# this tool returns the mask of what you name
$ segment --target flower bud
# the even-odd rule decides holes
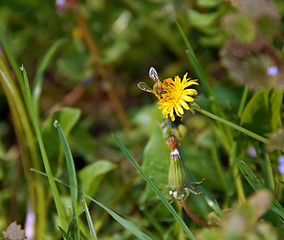
[[[186,199],[190,192],[196,194],[200,194],[201,192],[191,186],[191,184],[196,184],[200,184],[203,180],[201,182],[191,183],[189,175],[184,165],[179,152],[177,148],[178,148],[178,142],[177,138],[173,135],[169,135],[166,141],[167,144],[171,150],[171,151],[169,159],[169,165],[168,184],[166,188],[170,188],[169,194],[175,199],[180,200],[178,201],[183,201]]]

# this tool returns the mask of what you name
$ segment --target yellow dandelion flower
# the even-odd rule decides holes
[[[160,98],[158,104],[160,105],[159,109],[163,109],[161,113],[172,121],[176,120],[175,119],[175,114],[181,118],[184,114],[184,109],[189,110],[188,103],[194,102],[194,98],[190,97],[197,95],[197,91],[194,89],[188,89],[189,86],[194,85],[198,85],[197,80],[190,80],[190,78],[187,78],[187,72],[184,76],[182,82],[179,76],[175,76],[174,80],[171,78],[165,79],[163,82],[163,90],[164,92]]]

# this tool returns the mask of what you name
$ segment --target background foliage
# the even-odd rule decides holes
[[[59,192],[57,200],[47,178],[30,170],[32,168],[48,174],[42,160],[33,124],[39,126],[51,171],[54,177],[64,182],[70,180],[60,139],[53,123],[56,118],[61,126],[71,148],[77,176],[79,190],[109,207],[132,224],[137,226],[152,239],[187,239],[186,235],[177,222],[119,148],[111,136],[113,132],[160,189],[166,186],[169,151],[163,139],[162,116],[154,97],[141,91],[136,85],[142,81],[152,85],[147,74],[152,65],[158,71],[160,80],[189,72],[189,77],[199,79],[198,96],[195,100],[202,108],[258,134],[268,140],[264,143],[230,128],[199,113],[186,113],[177,132],[180,136],[183,159],[193,181],[206,178],[201,187],[203,195],[190,195],[187,202],[192,212],[205,221],[222,227],[204,230],[183,214],[179,204],[172,204],[196,237],[200,239],[221,239],[244,231],[247,238],[265,236],[261,239],[280,239],[283,232],[283,175],[279,171],[278,157],[283,155],[283,38],[283,25],[284,3],[280,0],[271,1],[261,0],[196,0],[186,1],[158,0],[136,1],[127,0],[109,1],[88,0],[82,1],[12,0],[0,0],[0,67],[2,76],[0,92],[0,209],[0,232],[4,231],[15,220],[28,230],[28,214],[34,214],[36,218],[35,230],[37,239],[60,239],[64,233],[59,231],[58,224],[66,231],[73,217],[70,203],[74,204],[67,188],[61,184],[56,185]],[[99,239],[133,239],[133,235],[111,218],[90,199],[85,198],[97,234]],[[35,111],[32,115],[20,67],[23,63],[29,79]],[[88,229],[88,219],[81,215],[76,224],[86,238],[96,237]],[[226,217],[221,220],[217,210],[210,208],[209,200],[216,200]],[[249,196],[261,188],[270,189],[270,193]],[[256,200],[267,204],[260,205],[261,212],[255,212],[253,205]],[[180,24],[192,50],[185,42],[176,22]],[[54,201],[62,204],[62,216],[57,210]],[[78,211],[88,209],[78,200]],[[239,223],[237,230],[233,231],[234,219]],[[76,226],[71,235],[76,239]],[[265,223],[257,222],[261,215]],[[198,63],[194,62],[194,53]]]

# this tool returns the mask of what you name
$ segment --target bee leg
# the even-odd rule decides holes
[[[193,187],[191,187],[190,189],[189,187],[189,192],[194,193],[192,194],[198,195],[202,193],[202,191],[200,191],[197,189]]]
[[[202,183],[205,179],[204,177],[201,181],[197,182],[193,182],[189,183],[192,184],[197,185]]]
[[[159,190],[163,190],[162,194],[164,194],[166,191],[166,189],[171,188],[171,187],[167,185],[168,186],[166,186],[163,188]]]

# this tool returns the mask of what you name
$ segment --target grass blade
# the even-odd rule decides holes
[[[89,211],[88,207],[85,200],[83,198],[82,200],[84,204],[86,216],[88,224],[89,229],[92,237],[96,239],[97,239],[97,237],[92,221]]]
[[[64,42],[66,40],[62,39],[60,39],[54,43],[49,49],[43,58],[37,71],[36,74],[35,78],[32,92],[33,100],[36,112],[38,115],[39,101],[39,100],[42,88],[43,76],[44,72],[50,61],[52,57],[58,49]]]
[[[29,114],[30,114],[30,118],[32,121],[35,131],[39,146],[43,161],[45,169],[48,179],[55,204],[59,219],[60,224],[65,230],[67,227],[67,222],[66,222],[64,209],[61,201],[59,193],[54,180],[45,149],[39,125],[38,118],[37,118],[33,104],[32,97],[31,93],[28,79],[27,74],[24,67],[22,65],[21,69],[23,72],[23,77],[25,85],[25,93],[27,97]]]
[[[151,238],[137,228],[133,223],[129,222],[116,213],[99,202],[92,198],[84,194],[83,194],[84,196],[92,201],[101,207],[105,210],[119,223],[125,228],[128,230],[139,239],[144,240],[151,240]]]
[[[12,120],[17,137],[21,153],[23,168],[26,177],[29,194],[30,199],[33,204],[33,209],[36,214],[36,219],[37,223],[35,231],[35,238],[42,239],[45,231],[46,221],[46,208],[45,206],[46,202],[45,189],[43,182],[37,177],[32,174],[27,170],[32,166],[33,166],[39,169],[41,168],[41,163],[37,142],[36,144],[33,128],[25,104],[21,95],[18,87],[15,81],[12,77],[6,65],[1,56],[0,57],[0,85],[2,85],[2,90],[5,95],[8,102],[11,113]]]
[[[63,147],[66,159],[66,162],[69,180],[70,188],[70,192],[72,204],[72,206],[73,218],[76,214],[77,212],[77,200],[78,196],[77,189],[77,181],[75,167],[74,162],[69,145],[66,139],[62,129],[60,125],[56,119],[54,122],[54,126],[57,130]],[[74,223],[75,229],[75,239],[80,239],[80,235],[79,230],[77,225],[77,221],[76,219]]]
[[[195,239],[193,235],[187,226],[172,206],[160,191],[157,187],[151,180],[147,174],[135,160],[130,154],[128,151],[114,135],[113,136],[113,137],[115,141],[121,150],[132,163],[144,179],[150,186],[158,196],[174,217],[184,230],[187,235],[188,235],[190,239]]]
[[[213,97],[215,100],[215,95],[208,81],[202,68],[201,67],[199,62],[194,52],[192,47],[187,38],[183,30],[178,22],[176,22],[177,26],[186,45],[187,49],[186,51],[189,59],[199,77],[200,80],[207,95],[208,96]]]
[[[267,189],[263,183],[260,180],[253,172],[244,161],[236,160],[238,161],[236,161],[239,168],[245,177],[248,182],[254,190]],[[274,196],[273,199],[273,203],[272,203],[270,208],[279,218],[283,223],[284,219],[284,209]]]
[[[59,226],[58,226],[62,234],[66,240],[72,240],[72,238]]]
[[[189,59],[195,70],[207,96],[211,99],[211,107],[213,111],[213,112],[217,114],[223,118],[226,118],[226,114],[225,116],[223,109],[217,104],[216,100],[216,96],[210,85],[204,72],[194,52],[192,47],[179,23],[176,21],[177,26],[186,45],[187,49],[186,51]],[[231,143],[233,142],[233,138],[231,130],[228,126],[224,126],[217,122],[217,123],[222,130],[223,131],[224,139],[223,143],[229,153],[231,150]]]
[[[98,205],[106,211],[120,224],[125,228],[128,230],[139,239],[142,240],[151,240],[151,238],[141,231],[132,223],[127,221],[119,215],[110,209],[94,199],[87,195],[83,193],[81,193],[83,196],[87,198],[93,202]],[[55,178],[54,179],[54,180],[70,188],[71,187],[67,184]],[[44,173],[34,169],[31,170],[42,175],[46,176],[48,175]]]

